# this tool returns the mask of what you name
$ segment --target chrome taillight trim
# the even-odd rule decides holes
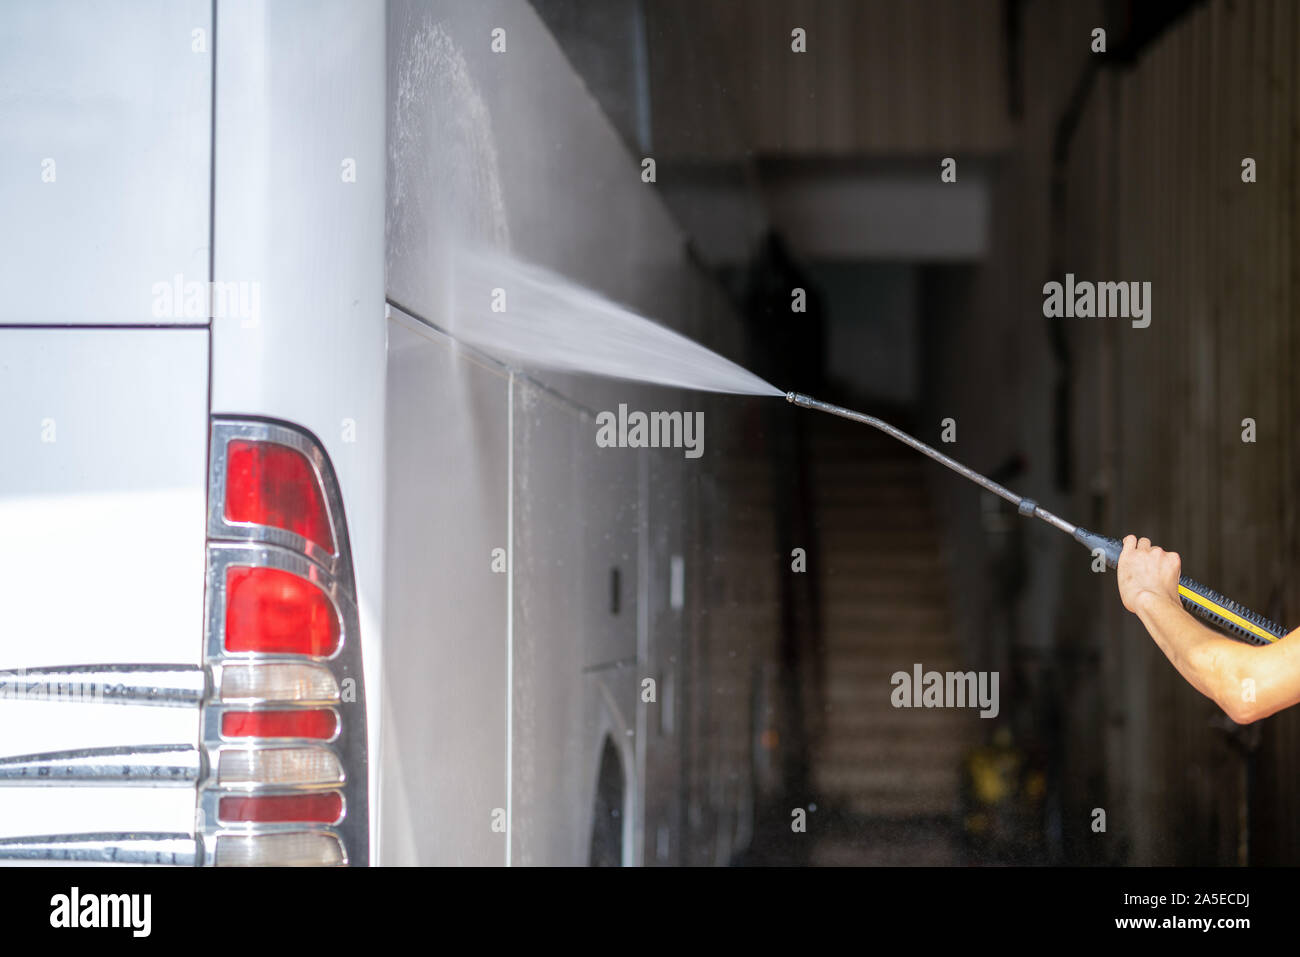
[[[205,611],[204,663],[212,676],[201,713],[200,749],[205,763],[196,809],[196,832],[200,838],[200,863],[216,865],[220,840],[295,833],[322,834],[339,843],[344,863],[369,863],[369,836],[366,702],[355,588],[345,514],[335,474],[322,446],[311,435],[287,424],[240,418],[220,418],[213,420],[209,480],[208,563]],[[228,652],[225,648],[226,588],[227,570],[233,566],[276,568],[308,579],[327,595],[339,616],[339,647],[327,657],[278,653]],[[312,463],[325,494],[336,551],[332,556],[314,543],[282,529],[226,522],[224,514],[227,443],[236,438],[280,443],[299,450]],[[223,785],[218,777],[222,753],[280,750],[293,747],[320,749],[335,754],[343,776],[342,782],[296,784],[241,782]],[[221,822],[217,816],[221,798],[335,792],[341,795],[341,815],[333,824],[294,822],[272,823]],[[336,715],[336,732],[330,740],[294,738],[225,738],[221,733],[222,716],[227,712],[258,710],[310,711],[328,709]],[[331,694],[286,701],[268,694],[223,698],[225,669],[274,667],[280,664],[327,672],[332,680]]]
[[[366,860],[345,835],[345,828],[353,811],[344,792],[340,819],[334,824],[291,822],[267,823],[222,822],[218,815],[219,798],[229,796],[251,796],[245,791],[221,791],[211,790],[202,793],[200,803],[200,816],[211,825],[204,830],[200,863],[205,866],[216,866],[222,839],[246,838],[272,834],[309,833],[329,836],[339,843],[343,857],[342,864],[366,864]],[[301,793],[292,789],[269,789],[264,792],[256,792],[256,796]]]
[[[303,431],[283,424],[253,419],[221,418],[212,422],[209,463],[208,538],[212,540],[260,542],[282,546],[305,555],[333,574],[351,579],[350,552],[343,515],[341,495],[332,469],[319,442]],[[229,521],[225,515],[228,445],[234,439],[275,443],[289,447],[303,454],[312,466],[323,491],[335,548],[332,553],[321,546],[293,532],[273,526]]]
[[[314,562],[281,546],[255,543],[213,543],[208,546],[208,565],[205,601],[207,623],[205,649],[205,659],[208,665],[274,659],[299,659],[304,661],[323,662],[339,658],[343,655],[357,629],[357,614],[351,595],[335,577]],[[330,656],[301,656],[276,653],[229,651],[225,649],[225,624],[227,605],[227,572],[232,567],[271,568],[301,576],[322,590],[333,604],[339,622],[339,646]]]

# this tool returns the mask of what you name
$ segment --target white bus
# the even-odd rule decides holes
[[[554,270],[733,356],[741,344],[739,322],[689,257],[682,233],[527,2],[308,0],[9,0],[0,7],[0,849],[4,862],[93,862],[179,865],[725,863],[750,840],[756,797],[778,777],[770,734],[776,621],[764,458],[740,440],[753,403],[513,367],[457,342],[449,249],[473,241]],[[598,448],[592,416],[619,406],[708,410],[709,444],[698,460],[675,451]],[[729,488],[749,488],[750,512],[731,510]]]

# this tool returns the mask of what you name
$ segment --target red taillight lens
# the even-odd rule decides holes
[[[338,614],[329,596],[310,581],[292,573],[268,567],[231,566],[227,571],[227,601],[225,631],[225,646],[228,651],[311,655],[328,657],[338,649],[340,633]]]
[[[227,474],[224,510],[227,521],[253,523],[281,528],[293,532],[333,553],[335,548],[325,497],[315,470],[305,455],[295,449],[274,442],[233,440],[227,444]]]
[[[225,796],[219,800],[218,817],[225,822],[278,823],[286,822],[331,824],[341,819],[343,807],[341,795],[336,792],[261,796]]]
[[[222,717],[221,734],[226,737],[301,738],[327,740],[333,737],[337,729],[337,718],[334,712],[327,710],[279,710],[275,711],[225,712]]]

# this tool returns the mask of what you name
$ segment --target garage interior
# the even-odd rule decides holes
[[[1300,294],[1296,242],[1300,10],[1293,3],[988,0],[883,1],[535,0],[531,3],[633,156],[654,158],[657,190],[689,239],[689,253],[742,318],[745,363],[771,382],[876,414],[1061,514],[1116,536],[1135,531],[1180,552],[1190,573],[1283,623],[1300,623],[1297,388],[1288,366],[1300,349],[1291,318]],[[746,756],[760,782],[755,807],[728,820],[694,817],[685,790],[683,863],[832,864],[1279,864],[1300,857],[1298,716],[1292,712],[1239,728],[1182,680],[1119,601],[1112,572],[1094,574],[1085,552],[887,438],[839,420],[730,399],[743,427],[727,437],[735,452],[691,493],[723,548],[696,542],[727,589],[725,621],[691,674],[708,753],[680,755],[683,769],[727,749]],[[998,670],[1002,709],[991,721],[964,710],[897,711],[881,688],[916,661],[936,670]],[[1043,284],[1066,277],[1152,283],[1151,322],[1043,318]],[[728,655],[767,645],[781,666],[729,682]],[[759,728],[707,703],[762,688]],[[790,807],[807,808],[815,840],[791,835]],[[806,550],[807,574],[784,574],[794,548]],[[806,290],[806,310],[791,311],[794,288]],[[1242,441],[1245,418],[1257,423],[1256,441]],[[791,49],[794,29],[804,31],[806,52]]]

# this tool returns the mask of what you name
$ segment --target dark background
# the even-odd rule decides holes
[[[939,445],[942,419],[955,419],[958,440],[942,450],[1079,524],[1117,536],[1134,531],[1182,554],[1185,572],[1284,624],[1300,624],[1297,566],[1295,353],[1297,70],[1300,7],[1289,0],[1185,3],[1018,0],[750,0],[533,0],[537,10],[635,155],[656,158],[655,184],[748,324],[753,367],[779,385],[860,407]],[[751,444],[771,468],[770,505],[747,519],[773,522],[773,550],[809,542],[810,574],[780,587],[783,723],[768,744],[778,755],[745,862],[1246,864],[1300,861],[1298,725],[1294,712],[1239,728],[1182,680],[1119,602],[1112,573],[1093,574],[1086,550],[868,430],[810,413],[756,424]],[[935,670],[998,670],[1002,715],[985,722],[966,712],[892,712],[885,695],[889,673],[918,661]],[[1151,326],[1135,330],[1126,319],[1044,319],[1042,285],[1069,272],[1081,280],[1151,282]],[[817,842],[787,841],[790,800],[821,815]],[[808,289],[809,312],[790,314],[790,289]],[[940,183],[942,158],[957,160],[957,183]],[[792,28],[806,30],[807,53],[790,51]],[[1258,182],[1242,183],[1242,158],[1256,160]],[[1245,417],[1256,420],[1257,442],[1241,441]],[[1091,51],[1096,27],[1106,29],[1106,53]]]

